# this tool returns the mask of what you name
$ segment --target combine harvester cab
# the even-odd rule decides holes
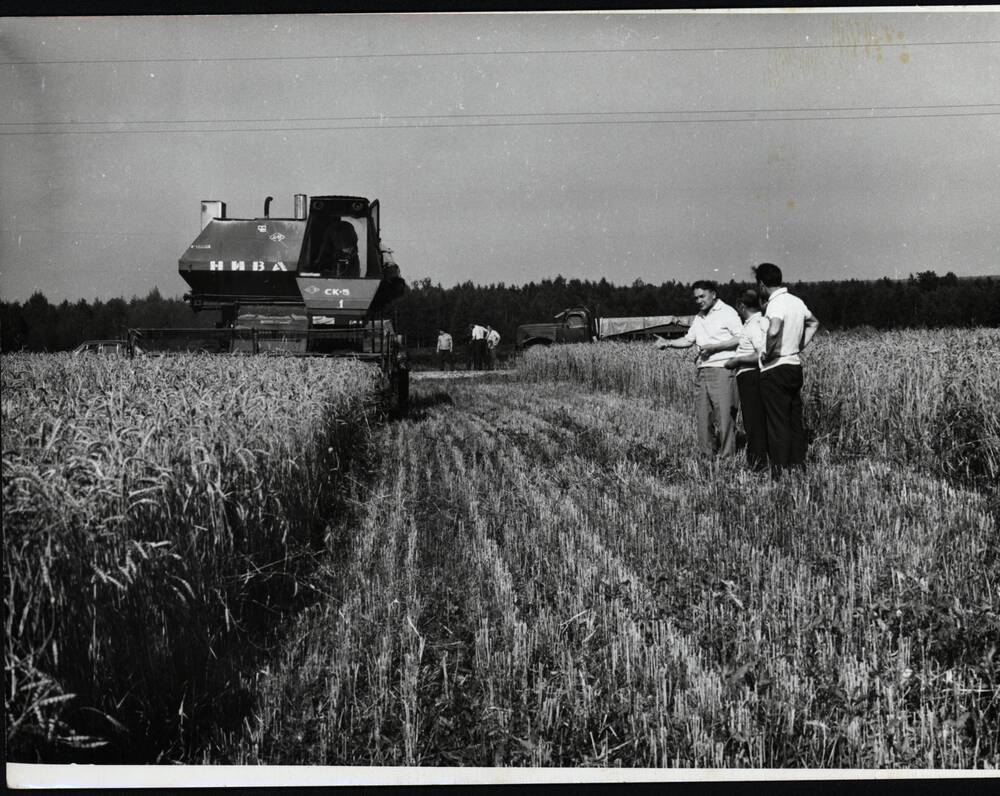
[[[403,403],[408,392],[408,373],[405,353],[391,320],[383,314],[387,306],[407,289],[389,250],[381,248],[378,202],[359,197],[317,196],[308,201],[304,194],[295,194],[293,218],[270,218],[270,196],[265,201],[264,216],[251,219],[227,218],[225,202],[202,201],[202,230],[179,261],[179,273],[191,288],[185,298],[196,312],[214,310],[221,312],[214,329],[130,329],[130,340],[148,350],[176,349],[238,353],[278,353],[303,356],[349,356],[378,363],[394,383]]]

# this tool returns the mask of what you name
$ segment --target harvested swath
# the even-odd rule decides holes
[[[450,402],[433,405],[419,423],[401,423],[382,431],[385,451],[357,544],[342,565],[343,593],[302,620],[294,632],[299,642],[263,681],[260,713],[240,746],[226,750],[222,762],[394,765],[946,767],[972,768],[999,765],[1000,676],[994,644],[998,611],[996,525],[986,497],[910,468],[855,456],[838,458],[826,440],[819,441],[809,473],[775,484],[752,476],[740,462],[705,463],[688,455],[694,440],[686,406],[586,389],[572,382],[453,385]]]
[[[110,744],[115,762],[180,752],[189,735],[236,679],[237,656],[252,657],[250,642],[295,600],[338,504],[339,480],[364,440],[377,370],[354,362],[197,356],[134,359],[11,354],[2,358],[2,417],[8,753],[14,759],[74,759],[68,750]]]

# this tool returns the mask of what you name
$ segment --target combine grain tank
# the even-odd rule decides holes
[[[265,200],[263,218],[227,218],[224,201],[202,201],[202,230],[179,260],[179,273],[191,288],[185,297],[195,311],[219,311],[216,329],[132,329],[129,338],[147,350],[188,349],[228,352],[350,356],[379,363],[405,403],[408,387],[407,362],[397,333],[385,312],[387,305],[404,293],[406,285],[390,252],[381,246],[378,201],[346,196],[307,196],[295,194],[293,218],[270,218],[271,196]]]

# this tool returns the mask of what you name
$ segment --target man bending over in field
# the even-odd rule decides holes
[[[700,349],[698,361],[696,407],[699,448],[703,454],[710,456],[718,452],[724,455],[734,455],[736,446],[735,421],[739,409],[735,372],[725,367],[726,361],[734,355],[743,325],[735,309],[718,299],[716,282],[701,279],[692,285],[694,299],[699,309],[684,337],[673,340],[658,338],[655,344],[659,349],[674,348],[687,348],[696,343]],[[678,322],[675,315],[668,322]]]

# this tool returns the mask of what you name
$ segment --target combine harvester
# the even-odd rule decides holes
[[[294,218],[270,218],[271,196],[265,200],[263,217],[248,219],[227,218],[224,201],[201,202],[202,230],[179,261],[179,273],[192,290],[183,297],[196,313],[205,310],[221,312],[214,329],[129,329],[128,342],[130,351],[192,350],[254,354],[266,353],[303,356],[347,356],[378,364],[403,407],[408,400],[409,370],[401,339],[383,310],[407,290],[389,250],[381,247],[378,202],[359,197],[315,196],[308,200],[304,194],[294,195]]]

